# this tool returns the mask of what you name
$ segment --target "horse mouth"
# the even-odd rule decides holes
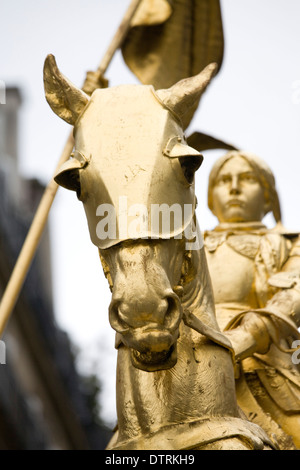
[[[171,331],[160,325],[152,325],[154,324],[124,331],[121,335],[122,341],[130,350],[131,361],[133,366],[141,370],[150,371],[164,370],[169,369],[175,365],[177,361],[177,346],[176,346],[179,335],[179,329]]]
[[[131,359],[133,366],[139,369],[150,372],[154,371],[170,369],[176,364],[177,360],[177,347],[175,342],[170,348],[170,349],[157,352],[151,351],[141,352],[135,349],[131,349]]]

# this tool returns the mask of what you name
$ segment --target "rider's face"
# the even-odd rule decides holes
[[[264,195],[264,191],[253,169],[244,158],[237,156],[227,161],[222,167],[218,174],[213,190],[213,211],[220,222],[242,222],[261,221],[265,214],[266,204]]]

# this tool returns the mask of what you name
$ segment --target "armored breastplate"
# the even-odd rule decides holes
[[[246,248],[246,256],[242,250],[245,248],[246,240],[238,240],[238,237],[230,237],[229,239],[218,245],[218,247],[212,251],[206,245],[207,251],[207,258],[213,286],[215,301],[217,304],[234,303],[238,303],[250,305],[257,308],[255,289],[255,271],[254,258],[257,251],[254,244],[250,243]]]

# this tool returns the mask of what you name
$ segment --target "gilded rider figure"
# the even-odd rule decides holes
[[[208,206],[220,222],[214,230],[205,232],[204,237],[207,256],[214,292],[217,317],[221,329],[225,331],[233,344],[238,362],[236,383],[238,403],[249,419],[263,427],[269,434],[275,436],[281,449],[300,448],[300,380],[299,351],[294,351],[295,346],[299,345],[300,307],[300,239],[298,235],[285,232],[281,223],[280,205],[273,175],[268,166],[256,156],[246,152],[232,151],[220,158],[213,167],[209,177]],[[274,229],[267,229],[262,221],[267,212],[272,212],[277,223]]]

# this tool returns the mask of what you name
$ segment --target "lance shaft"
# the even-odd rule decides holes
[[[57,183],[52,178],[45,190],[27,235],[10,278],[2,298],[0,306],[0,337],[2,336],[12,311],[16,303],[44,230],[52,204],[54,200],[58,187]],[[138,7],[142,0],[132,0],[124,16],[122,21],[113,38],[98,68],[95,72],[87,72],[86,80],[82,88],[89,96],[95,89],[107,86],[107,82],[103,76],[109,65],[117,49],[120,48],[129,30],[131,21]],[[67,140],[58,163],[55,173],[60,167],[69,157],[73,149],[74,144],[73,133],[71,132]]]

